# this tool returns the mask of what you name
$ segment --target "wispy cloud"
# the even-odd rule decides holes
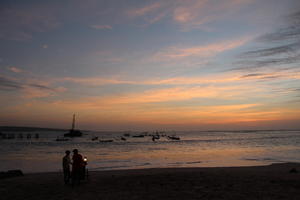
[[[239,98],[246,94],[250,94],[251,89],[251,94],[255,93],[258,95],[263,92],[261,88],[257,88],[250,86],[240,85],[242,86],[226,86],[220,87],[210,86],[202,87],[198,86],[188,87],[174,87],[163,89],[154,89],[148,90],[141,92],[129,92],[121,94],[115,95],[111,95],[100,97],[92,97],[79,99],[75,101],[66,101],[69,103],[66,105],[73,105],[78,104],[81,109],[100,109],[105,108],[116,109],[116,107],[127,107],[138,106],[141,108],[146,109],[147,105],[151,104],[155,105],[158,103],[183,102],[188,101],[194,99],[220,99],[227,100]]]
[[[211,1],[205,0],[168,0],[164,1],[156,2],[146,5],[144,7],[136,8],[130,10],[126,13],[132,17],[142,17],[151,24],[156,22],[164,18],[170,19],[174,22],[181,25],[185,31],[192,28],[198,28],[203,25],[212,21],[218,20],[223,18],[232,13],[237,11],[239,7],[252,2],[251,0],[226,0],[221,2],[215,3]]]
[[[70,82],[83,85],[90,86],[116,85],[120,84],[141,85],[197,85],[205,84],[222,83],[228,83],[241,80],[242,75],[238,74],[234,75],[235,74],[224,74],[220,75],[207,76],[189,77],[180,77],[164,78],[160,78],[141,80],[129,80],[117,78],[92,77],[84,77],[86,78],[78,77],[69,77],[57,78],[53,79],[53,82]]]
[[[230,13],[234,12],[242,5],[252,2],[248,0],[228,0],[220,2],[216,4],[214,2],[206,0],[188,0],[186,1],[179,1],[178,5],[173,11],[173,20],[177,22],[186,26],[186,28],[196,27],[215,20],[223,18]]]
[[[11,66],[7,68],[9,69],[7,70],[13,71],[11,72],[19,73],[23,72],[23,70],[19,68],[13,66]]]
[[[27,5],[9,6],[3,6],[0,13],[0,38],[4,39],[15,40],[19,40],[23,41],[32,39],[33,33],[38,32],[43,32],[59,27],[61,23],[58,18],[57,12],[59,9],[54,5],[50,6],[47,4],[45,5],[39,4],[32,6]]]
[[[75,77],[63,77],[65,78],[56,79],[54,80],[61,82],[71,82],[80,84],[84,85],[97,86],[106,85],[123,84],[135,84],[138,83],[134,81],[130,81],[115,79],[111,78],[111,79],[99,77],[89,77],[85,78]]]
[[[90,27],[95,29],[104,30],[111,30],[112,28],[112,26],[108,25],[91,25]]]
[[[177,87],[165,89],[155,89],[146,91],[142,93],[127,94],[123,96],[108,98],[107,101],[110,104],[126,104],[145,103],[166,102],[179,101],[183,101],[192,99],[197,98],[211,98],[230,99],[234,97],[239,96],[242,92],[241,88],[245,89],[245,86],[238,86],[216,87],[212,86],[202,87],[197,86],[193,87]]]
[[[162,6],[160,2],[154,2],[154,3],[147,5],[143,7],[131,9],[127,11],[127,14],[130,16],[135,17],[139,16],[143,16],[150,13],[155,11],[161,7]]]
[[[172,8],[172,2],[171,5],[169,1],[158,1],[151,4],[148,4],[144,6],[135,8],[131,8],[127,10],[126,15],[131,19],[137,18],[141,18],[145,20],[147,24],[143,24],[143,26],[155,23],[163,19],[169,15]]]
[[[95,77],[68,77],[56,78],[51,81],[60,83],[65,82],[69,82],[87,86],[94,86],[117,85],[139,85],[158,86],[179,85],[177,86],[194,85],[221,84],[228,83],[234,84],[241,83],[246,81],[250,82],[251,81],[255,82],[256,81],[276,79],[277,80],[300,80],[300,72],[294,70],[290,71],[265,72],[253,73],[242,73],[234,72],[218,74],[220,73],[200,76],[179,76],[168,78],[156,78],[140,80],[126,79],[119,78]]]
[[[17,80],[19,79],[4,76],[0,76],[0,90],[5,91],[15,91],[20,92],[22,97],[29,98],[37,98],[53,96],[66,91],[66,88],[59,86],[61,87],[54,87],[50,86],[47,82],[43,81],[33,80]]]
[[[23,88],[24,87],[15,80],[11,78],[0,76],[0,90],[9,91],[14,90],[18,90]]]
[[[287,27],[286,25],[280,29],[275,31],[271,33],[265,34],[259,37],[258,40],[262,42],[272,42],[286,40],[292,40],[297,39],[295,40],[299,42],[300,32],[300,26],[299,28],[300,22],[300,11],[299,11],[292,14],[291,14],[285,18],[285,22],[289,24],[288,25]]]
[[[256,43],[257,42],[267,47],[248,51],[241,54],[239,57],[240,60],[237,62],[238,66],[236,69],[247,70],[251,69],[264,68],[278,68],[280,69],[289,67],[293,64],[299,63],[300,59],[300,12],[287,16],[286,21],[287,25],[278,30],[261,36],[256,39]]]
[[[207,57],[211,57],[219,53],[239,47],[247,43],[250,39],[250,37],[246,37],[238,39],[226,41],[205,45],[196,46],[190,47],[170,47],[157,53],[154,56],[154,58],[160,60],[160,59],[164,60],[168,60],[181,59],[189,57],[196,57],[200,58]]]
[[[161,106],[158,104],[150,104],[145,102],[135,101],[125,101],[123,100],[119,101],[116,96],[116,101],[106,101],[109,99],[81,99],[69,101],[60,101],[54,102],[49,106],[57,109],[72,110],[75,108],[80,112],[90,111],[89,112],[91,116],[97,116],[97,119],[105,120],[105,116],[113,117],[117,121],[121,120],[126,122],[132,120],[136,123],[141,122],[157,124],[182,124],[186,125],[193,124],[218,124],[227,123],[250,122],[285,119],[287,114],[295,113],[291,109],[285,108],[267,108],[266,105],[259,103],[242,103],[213,105],[199,106],[185,104],[182,106],[173,106],[170,104],[167,106]],[[100,109],[102,114],[99,114]],[[295,117],[290,115],[290,118]]]
[[[22,96],[26,98],[32,99],[33,98],[40,98],[54,96],[58,95],[58,93],[61,93],[66,91],[66,88],[62,87],[51,88],[43,85],[32,84],[30,85],[24,85],[22,89]]]
[[[277,56],[287,55],[291,55],[289,56],[295,55],[300,47],[300,43],[291,43],[293,44],[289,44],[276,47],[266,48],[250,51],[241,54],[241,58],[253,58],[270,56],[274,56],[279,55]]]
[[[112,11],[111,7],[103,6],[103,1],[85,0],[84,2],[79,0],[73,0],[71,4],[67,2],[57,2],[53,1],[45,3],[46,2],[29,2],[25,4],[21,3],[15,3],[13,4],[5,2],[1,2],[0,23],[0,39],[23,41],[29,41],[38,33],[42,33],[63,27],[64,24],[76,22],[86,27],[92,24],[93,28],[100,29],[111,29],[109,24],[113,23],[112,17],[104,14],[108,12],[116,16],[120,11],[120,9]],[[110,4],[114,5],[115,3]]]
[[[288,80],[290,81],[295,80],[300,80],[300,72],[298,71],[278,71],[276,72],[272,72],[266,73],[268,72],[255,73],[251,73],[243,75],[240,78],[244,80],[246,79],[251,80]]]
[[[300,60],[300,54],[298,55],[293,56],[281,57],[265,58],[265,60],[244,60],[236,62],[240,67],[238,67],[235,69],[242,70],[256,70],[259,68],[273,68],[274,70],[277,69],[283,69],[288,68],[288,65],[298,63]]]

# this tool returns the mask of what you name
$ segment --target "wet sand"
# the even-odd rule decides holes
[[[285,163],[283,164],[273,164],[269,166],[247,167],[202,168],[179,168],[130,170],[110,171],[90,172],[89,180],[83,181],[80,185],[73,188],[69,185],[64,185],[63,181],[63,177],[61,173],[52,173],[26,174],[22,177],[9,178],[0,180],[0,200],[34,199],[41,200],[55,199],[74,200],[79,199],[84,200],[107,199],[111,200],[118,199],[137,199],[141,200],[150,199],[237,199],[241,200],[250,199],[268,199],[272,200],[281,199],[300,200],[300,163]],[[299,172],[291,173],[290,170],[294,168]]]

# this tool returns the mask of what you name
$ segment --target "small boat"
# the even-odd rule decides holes
[[[144,135],[134,135],[131,137],[140,138],[144,137]]]
[[[130,137],[130,133],[127,132],[123,134],[123,136],[128,137]]]
[[[159,140],[160,138],[160,136],[158,135],[152,135],[152,141]]]
[[[55,141],[68,141],[70,139],[64,138],[57,137]]]
[[[168,136],[167,135],[168,139],[175,140],[180,140],[180,138],[176,136]]]
[[[91,139],[93,141],[98,140],[98,137],[96,136]]]
[[[146,131],[144,132],[142,132],[141,135],[148,136],[148,132]]]
[[[8,134],[7,140],[8,139],[15,139],[15,135],[13,134]]]
[[[79,130],[75,130],[75,114],[73,114],[72,128],[70,129],[68,133],[64,134],[64,137],[80,137],[82,136],[82,132]]]
[[[126,138],[125,137],[121,137],[121,140],[126,141]]]
[[[112,139],[108,139],[106,140],[99,140],[99,142],[104,143],[114,142],[113,141]]]

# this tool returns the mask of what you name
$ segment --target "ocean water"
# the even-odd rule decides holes
[[[126,169],[149,168],[182,167],[212,167],[235,166],[247,166],[264,165],[273,163],[288,162],[300,162],[300,131],[290,131],[274,130],[272,131],[200,131],[166,132],[167,135],[175,135],[181,138],[179,141],[167,139],[167,137],[161,137],[161,139],[153,142],[152,137],[146,136],[142,138],[126,137],[126,141],[120,140],[125,132],[86,132],[82,137],[70,139],[69,141],[56,141],[56,137],[61,137],[65,132],[55,131],[21,132],[9,132],[15,134],[15,139],[0,139],[0,171],[4,171],[14,169],[20,169],[27,173],[38,172],[52,172],[61,171],[62,159],[66,150],[72,150],[76,147],[82,155],[88,157],[88,170],[113,170]],[[100,139],[111,139],[115,141],[104,143],[97,140],[92,141],[92,138],[97,136]],[[40,134],[38,139],[33,138],[27,139],[26,134],[36,134]],[[20,133],[25,137],[23,139],[17,137]],[[138,135],[138,132],[131,132],[131,135]]]

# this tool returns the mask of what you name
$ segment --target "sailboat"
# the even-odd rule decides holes
[[[79,130],[75,130],[75,114],[73,114],[72,128],[70,129],[68,133],[64,134],[64,137],[78,137],[82,136],[82,132]]]

